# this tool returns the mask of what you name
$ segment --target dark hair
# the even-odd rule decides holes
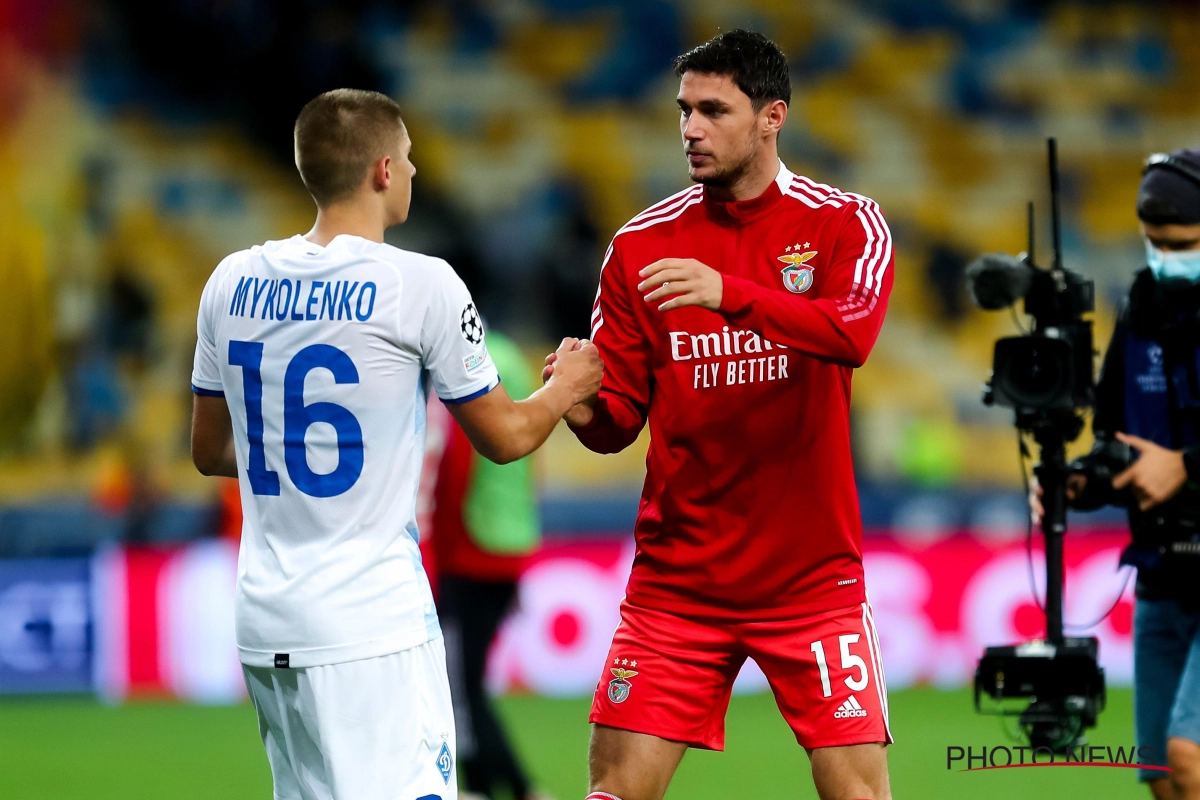
[[[360,187],[371,164],[388,154],[396,144],[398,134],[404,130],[399,107],[392,99],[378,92],[350,89],[337,89],[322,94],[307,103],[298,114],[294,129],[295,161],[304,184],[319,206],[331,204],[349,197]]]
[[[755,110],[759,110],[768,102],[778,99],[790,104],[791,88],[787,59],[778,46],[760,33],[736,29],[721,34],[677,57],[673,65],[676,76],[681,77],[687,72],[730,76],[734,82],[750,99]]]

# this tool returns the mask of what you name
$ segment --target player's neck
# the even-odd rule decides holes
[[[775,180],[779,171],[779,159],[775,147],[764,147],[762,151],[739,178],[726,186],[706,186],[705,191],[709,198],[721,202],[737,202],[756,198],[763,194]]]
[[[303,238],[324,248],[337,236],[347,234],[382,243],[387,225],[384,211],[378,204],[363,202],[349,202],[319,208],[314,226]]]

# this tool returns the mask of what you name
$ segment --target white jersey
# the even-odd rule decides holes
[[[391,654],[426,642],[440,634],[428,580],[421,565],[415,509],[424,448],[426,401],[431,388],[446,404],[466,401],[491,391],[500,381],[484,343],[481,322],[466,287],[446,262],[345,234],[321,248],[299,236],[238,252],[221,261],[201,296],[192,384],[198,395],[224,394],[232,418],[244,520],[235,603],[236,636],[241,662],[250,666],[319,666]]]

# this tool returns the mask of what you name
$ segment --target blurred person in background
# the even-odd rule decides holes
[[[1134,629],[1135,717],[1138,747],[1148,747],[1156,766],[1168,765],[1172,772],[1144,769],[1138,772],[1157,800],[1200,800],[1200,532],[1200,317],[1200,149],[1153,155],[1147,162],[1135,204],[1145,239],[1147,265],[1138,272],[1119,313],[1097,386],[1093,425],[1093,451],[1072,463],[1067,488],[1069,505],[1087,511],[1109,504],[1127,507],[1132,538],[1119,563],[1137,568]],[[1035,485],[1031,499],[1035,523],[1042,517],[1041,489]]]
[[[543,262],[543,273],[547,290],[548,330],[550,339],[559,339],[576,330],[579,320],[589,317],[594,297],[594,287],[597,276],[592,269],[582,269],[581,265],[593,265],[604,251],[600,234],[592,220],[582,187],[568,184],[558,188],[562,198],[560,214],[556,221]]]
[[[446,431],[446,443],[437,470],[432,521],[434,557],[438,579],[438,608],[446,644],[447,663],[455,714],[460,774],[464,788],[479,797],[510,796],[517,800],[542,797],[531,792],[530,782],[512,748],[485,687],[487,656],[501,623],[516,605],[519,580],[528,558],[541,542],[534,465],[529,457],[500,466],[476,454],[462,428],[451,420]],[[510,395],[515,399],[527,398],[535,389],[525,357],[513,342],[493,328],[486,332],[486,345]]]
[[[475,447],[493,461],[508,463],[538,448],[569,409],[598,389],[603,365],[591,343],[565,340],[558,361],[565,368],[527,400],[513,401],[500,384],[470,292],[446,262],[383,244],[385,230],[408,219],[414,168],[409,158],[412,143],[394,100],[375,92],[337,89],[314,98],[301,111],[294,128],[296,166],[318,209],[310,232],[232,254],[215,269],[201,296],[193,374],[192,458],[204,475],[240,478],[243,524],[234,607],[236,644],[270,766],[276,798],[334,800],[457,797],[454,720],[441,631],[417,543],[416,498],[425,445],[425,406],[431,389],[443,401]]]
[[[733,29],[677,58],[679,122],[692,187],[648,209],[618,230],[606,255],[592,318],[595,346],[607,357],[601,392],[570,411],[566,419],[580,441],[598,454],[622,451],[650,425],[647,474],[635,528],[636,552],[617,629],[593,700],[589,800],[661,800],[687,748],[724,749],[724,721],[734,681],[748,656],[759,664],[797,741],[809,755],[813,782],[822,800],[890,799],[886,746],[892,742],[878,640],[864,586],[861,518],[850,450],[849,403],[853,370],[865,362],[881,330],[892,283],[891,235],[876,202],[792,174],[779,159],[777,145],[792,93],[786,58],[775,43],[756,33]],[[553,378],[557,356],[550,356],[543,376]],[[806,498],[798,516],[796,492]]]
[[[938,302],[938,315],[941,321],[948,323],[958,323],[964,319],[968,306],[968,296],[965,288],[964,275],[965,267],[970,258],[964,251],[953,243],[938,237],[929,244],[925,267],[928,285],[933,289],[933,293]]]
[[[118,260],[115,264],[107,288],[107,300],[102,314],[107,350],[115,361],[124,396],[134,399],[144,396],[156,338],[156,302],[152,291],[135,273],[131,266]],[[163,490],[157,485],[153,459],[137,425],[138,409],[131,405],[124,409],[121,437],[119,479],[127,485],[127,501],[124,508],[123,540],[132,545],[150,542],[153,520],[162,499]]]
[[[161,466],[144,431],[142,404],[153,379],[155,343],[162,337],[156,295],[123,250],[128,245],[114,236],[110,241],[110,275],[106,278],[95,326],[82,350],[85,356],[76,367],[75,381],[83,379],[83,391],[75,391],[73,412],[79,436],[77,446],[105,445],[109,451],[93,493],[94,505],[106,515],[121,518],[121,541],[136,545],[151,542],[155,519],[165,495],[160,473]]]

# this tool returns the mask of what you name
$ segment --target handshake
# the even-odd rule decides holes
[[[589,339],[563,338],[558,349],[546,357],[541,379],[548,388],[563,385],[570,394],[572,405],[563,417],[570,424],[577,427],[585,426],[591,421],[604,370],[604,364],[595,345]]]

